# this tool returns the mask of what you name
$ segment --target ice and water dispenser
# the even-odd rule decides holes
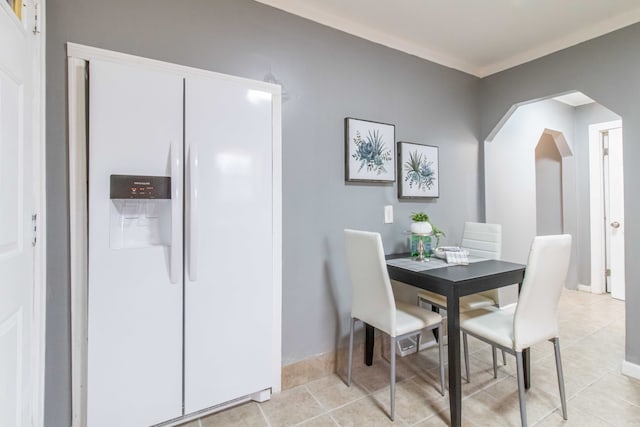
[[[136,248],[162,245],[170,247],[171,241],[171,178],[162,176],[110,175],[110,245],[111,249]]]

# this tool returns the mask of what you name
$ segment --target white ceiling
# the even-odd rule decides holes
[[[398,50],[481,77],[509,68],[640,21],[640,0],[255,0],[260,2]]]
[[[583,105],[588,104],[595,102],[594,100],[585,95],[581,92],[573,92],[571,93],[555,97],[552,99],[562,102],[571,106],[576,107]]]

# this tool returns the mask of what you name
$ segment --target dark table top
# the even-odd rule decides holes
[[[449,293],[447,288],[453,285],[458,286],[459,295],[465,295],[512,284],[522,283],[526,265],[498,260],[486,260],[465,265],[453,265],[416,272],[388,264],[388,270],[392,279],[402,281],[415,286],[445,295]],[[408,253],[387,255],[387,259],[410,257]]]

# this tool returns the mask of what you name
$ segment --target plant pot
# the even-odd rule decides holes
[[[432,227],[430,223],[425,221],[426,222],[415,222],[411,223],[411,232],[415,234],[430,235],[433,231]]]

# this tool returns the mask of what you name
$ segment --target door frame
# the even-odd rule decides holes
[[[88,89],[85,78],[87,64],[92,60],[100,60],[138,66],[180,75],[184,77],[197,77],[214,78],[238,83],[249,82],[251,86],[272,94],[272,103],[274,122],[272,134],[273,144],[272,160],[273,170],[273,279],[275,286],[272,304],[273,310],[274,339],[272,345],[272,393],[281,391],[282,244],[282,172],[281,87],[277,85],[132,55],[68,42],[67,46],[68,76],[69,197],[70,229],[71,352],[72,427],[82,427],[86,425],[87,325],[87,275],[88,221],[86,157],[87,137],[86,95]],[[181,424],[189,419],[180,419]]]
[[[590,250],[591,254],[590,261],[590,284],[592,293],[601,294],[606,293],[606,285],[603,273],[605,270],[605,234],[603,225],[605,220],[604,215],[604,191],[603,166],[602,162],[603,156],[603,149],[600,140],[600,135],[603,131],[614,128],[622,127],[622,120],[617,120],[589,125],[589,169],[590,201]]]

